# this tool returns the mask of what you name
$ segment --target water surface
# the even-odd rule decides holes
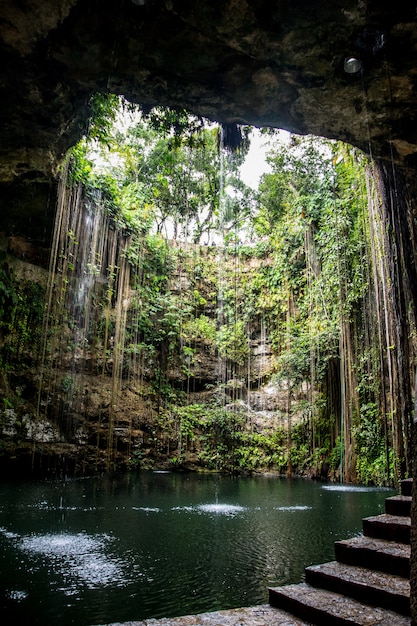
[[[385,498],[394,493],[390,490],[317,483],[305,480],[290,480],[274,477],[231,478],[223,476],[143,472],[121,476],[60,481],[4,482],[0,485],[0,581],[1,615],[5,622],[18,621],[22,624],[90,625],[186,614],[265,603],[267,599],[267,587],[302,581],[304,566],[334,559],[334,541],[360,534],[362,517],[382,512]]]

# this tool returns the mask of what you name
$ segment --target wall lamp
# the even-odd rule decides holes
[[[349,74],[355,74],[359,72],[362,68],[362,64],[361,60],[355,57],[351,56],[350,57],[346,57],[344,61],[344,71]]]

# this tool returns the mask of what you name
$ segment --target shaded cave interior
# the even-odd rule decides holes
[[[415,6],[408,2],[393,3],[338,1],[327,5],[317,0],[272,3],[262,0],[194,3],[187,0],[148,0],[140,5],[130,0],[110,2],[67,0],[58,7],[51,0],[16,2],[5,0],[0,10],[3,63],[0,93],[2,104],[0,138],[0,230],[6,236],[21,235],[42,248],[50,245],[58,188],[57,172],[67,149],[76,143],[88,127],[89,101],[95,92],[115,93],[147,108],[159,104],[183,108],[225,124],[242,124],[281,128],[300,134],[308,133],[346,141],[370,154],[377,162],[391,227],[397,227],[392,249],[394,262],[401,359],[405,370],[414,366],[416,346],[406,338],[410,329],[400,327],[408,306],[416,319],[417,306],[417,134],[416,130],[417,36]],[[414,391],[411,382],[404,383],[405,411],[412,416]],[[361,70],[350,75],[344,70],[344,61],[352,56],[361,60]],[[412,456],[415,460],[416,444],[412,446]]]

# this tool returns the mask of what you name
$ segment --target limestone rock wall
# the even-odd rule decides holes
[[[34,236],[42,246],[49,241],[54,213],[38,208],[55,204],[55,193],[51,185],[64,152],[86,131],[90,96],[97,91],[111,91],[146,106],[161,104],[184,107],[218,121],[280,127],[299,133],[313,133],[350,142],[379,158],[399,163],[409,186],[411,203],[400,219],[409,220],[415,230],[416,196],[415,177],[417,145],[416,121],[417,35],[415,2],[382,2],[375,0],[302,0],[296,1],[236,0],[145,0],[140,6],[129,0],[24,0],[2,0],[0,7],[0,42],[2,59],[0,87],[0,228],[8,235]],[[412,559],[412,624],[417,624],[416,561]],[[352,55],[361,61],[362,71],[352,75],[344,71],[344,60]],[[45,199],[34,211],[33,194]],[[413,252],[404,261],[412,268],[415,264]]]
[[[400,162],[413,165],[417,146],[415,131],[415,108],[416,51],[415,8],[408,2],[378,3],[373,0],[336,0],[330,3],[313,0],[268,2],[264,0],[227,1],[147,0],[141,6],[129,0],[67,0],[57,3],[52,0],[27,1],[23,5],[10,0],[3,0],[0,9],[0,35],[2,48],[0,150],[0,180],[12,181],[19,177],[50,178],[64,151],[74,143],[86,129],[89,96],[98,91],[111,91],[146,106],[161,104],[184,107],[218,121],[279,127],[300,133],[312,133],[349,141],[377,156],[393,157]],[[361,60],[363,72],[351,75],[344,72],[344,60],[353,55]]]

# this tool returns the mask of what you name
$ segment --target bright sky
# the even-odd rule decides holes
[[[286,131],[280,130],[278,134],[273,138],[270,136],[262,134],[260,129],[253,127],[250,136],[250,148],[247,156],[243,164],[240,169],[242,180],[250,187],[257,189],[260,179],[263,174],[271,171],[270,166],[266,163],[265,154],[272,150],[274,144],[283,141],[288,141],[290,134]],[[118,126],[120,130],[127,132],[127,130],[135,121],[137,114],[125,111],[120,116],[118,120]],[[109,154],[107,160],[114,165],[120,157],[116,155]],[[97,162],[102,161],[103,155],[97,156]]]
[[[268,145],[271,139],[268,135],[263,135],[259,129],[254,128],[250,136],[251,146],[244,163],[240,169],[242,179],[245,183],[253,188],[257,188],[259,183],[260,178],[263,174],[271,171],[269,166],[266,162],[265,157],[266,153],[272,149],[272,144]],[[280,140],[288,140],[289,133],[280,129]],[[276,142],[277,138],[273,140]]]
[[[265,135],[261,135],[260,130],[254,128],[250,136],[250,148],[247,156],[243,164],[240,169],[242,179],[245,183],[253,188],[257,188],[261,175],[271,170],[270,169],[265,160],[265,155],[268,148],[265,145],[268,139]]]

